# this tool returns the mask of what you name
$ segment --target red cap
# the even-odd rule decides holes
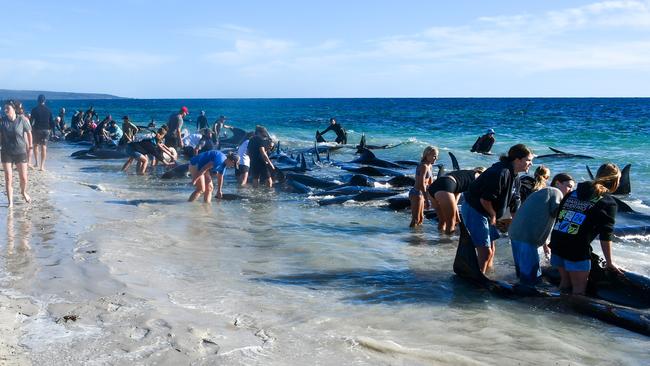
[[[181,108],[181,112],[188,114],[189,114],[189,111],[187,107],[186,106],[182,106]]]

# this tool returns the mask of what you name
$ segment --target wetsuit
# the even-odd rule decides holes
[[[472,152],[485,153],[489,153],[495,141],[494,135],[490,134],[486,134],[484,135],[479,137],[476,141],[472,147],[470,151]]]
[[[431,196],[434,196],[436,192],[443,191],[455,194],[462,193],[468,190],[470,185],[476,178],[476,172],[473,170],[459,170],[448,173],[444,176],[438,178],[428,187],[428,191]]]
[[[207,117],[203,115],[199,115],[197,118],[197,129],[201,129],[208,128],[208,121]]]
[[[344,128],[338,123],[333,123],[335,124],[330,124],[330,126],[322,132],[320,134],[322,135],[331,130],[332,130],[336,133],[337,137],[335,141],[336,142],[340,144],[347,144],[347,134]]]

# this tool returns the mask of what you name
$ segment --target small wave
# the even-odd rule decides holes
[[[440,350],[433,351],[416,348],[411,348],[405,347],[391,340],[384,341],[362,336],[363,337],[357,337],[351,340],[352,343],[370,350],[384,354],[391,355],[403,355],[443,364],[464,365],[481,365],[483,364],[466,356]]]

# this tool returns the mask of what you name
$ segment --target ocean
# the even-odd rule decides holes
[[[32,172],[35,204],[16,206],[0,236],[10,238],[0,254],[0,294],[12,299],[27,299],[38,309],[21,323],[17,344],[36,363],[54,363],[52,357],[71,363],[119,364],[124,362],[173,364],[177,362],[280,365],[309,363],[326,365],[429,364],[536,364],[633,365],[647,363],[648,338],[595,320],[530,301],[515,301],[496,297],[457,278],[451,269],[458,237],[440,236],[432,220],[417,229],[409,229],[410,213],[392,211],[377,202],[319,206],[313,197],[268,189],[237,188],[231,171],[226,176],[223,192],[243,194],[245,200],[214,202],[210,205],[185,202],[192,190],[188,180],[162,181],[160,171],[144,176],[120,172],[121,160],[74,160],[68,155],[84,147],[51,142],[47,173]],[[285,150],[312,147],[315,131],[325,129],[332,116],[348,130],[348,143],[356,144],[364,133],[370,145],[394,144],[395,148],[375,151],[378,157],[391,160],[418,160],[426,145],[439,146],[442,164],[452,167],[447,152],[454,152],[463,168],[490,165],[513,144],[525,143],[539,155],[550,153],[549,147],[595,159],[544,160],[552,175],[566,171],[579,181],[587,179],[586,163],[595,171],[601,163],[631,164],[632,193],[623,199],[640,212],[650,212],[650,143],[650,99],[612,99],[475,98],[469,99],[241,99],[47,101],[53,111],[66,107],[68,125],[73,111],[93,105],[101,118],[108,114],[118,120],[125,114],[139,125],[154,120],[160,125],[184,104],[191,112],[185,126],[193,126],[200,110],[204,110],[210,122],[225,114],[228,124],[248,130],[264,124]],[[650,237],[634,237],[616,241],[612,251],[617,265],[650,277]],[[514,269],[508,239],[498,241],[494,277],[513,279]],[[497,131],[493,157],[468,152],[472,143],[490,127]],[[311,173],[329,179],[342,179],[344,172],[333,165]],[[353,148],[333,152],[330,159],[343,162],[355,159]],[[81,314],[74,324],[58,322],[66,311]],[[34,102],[24,101],[28,111]]]

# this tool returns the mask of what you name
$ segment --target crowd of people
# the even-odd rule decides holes
[[[591,264],[591,243],[598,235],[607,265],[614,271],[619,271],[612,259],[611,242],[617,207],[610,194],[616,190],[621,176],[619,168],[609,162],[599,168],[594,180],[577,184],[568,173],[557,173],[547,187],[551,172],[546,166],[539,166],[532,177],[519,173],[527,173],[532,165],[534,155],[530,147],[517,143],[491,167],[453,171],[435,178],[431,168],[438,158],[439,150],[432,145],[425,148],[415,171],[415,183],[409,194],[412,216],[410,227],[422,225],[426,206],[437,212],[439,232],[449,234],[456,232],[459,221],[469,233],[475,246],[480,270],[485,273],[493,266],[496,242],[501,232],[508,231],[517,275],[523,285],[534,286],[540,277],[540,250],[550,256],[551,264],[558,268],[561,276],[560,290],[584,295]],[[268,155],[275,145],[267,129],[261,125],[245,136],[235,151],[224,153],[218,149],[223,130],[233,128],[225,124],[226,117],[221,116],[211,128],[202,110],[195,126],[200,132],[198,141],[193,141],[183,134],[184,119],[190,112],[185,106],[169,116],[167,124],[141,138],[135,137],[143,130],[124,115],[121,128],[109,114],[101,122],[92,105],[86,112],[77,111],[72,118],[70,129],[65,124],[65,108],[55,118],[47,106],[45,96],[39,95],[37,105],[27,116],[20,101],[11,100],[4,102],[0,128],[1,158],[9,207],[13,206],[13,165],[18,170],[21,194],[28,203],[31,199],[28,193],[28,168],[33,157],[35,167],[44,171],[48,141],[57,133],[92,137],[95,146],[112,146],[123,149],[128,157],[121,170],[126,171],[135,160],[137,174],[144,174],[150,165],[174,165],[180,152],[189,144],[191,153],[188,169],[194,189],[188,200],[193,201],[202,195],[205,202],[211,202],[216,180],[216,198],[222,198],[223,176],[226,168],[234,168],[238,185],[272,186],[275,167]],[[478,139],[472,151],[488,153],[494,142],[494,131],[490,129]],[[336,142],[346,144],[346,131],[332,118],[327,130],[317,133],[317,138],[331,130],[337,134]],[[461,210],[457,209],[462,196]],[[153,122],[147,128],[155,128]]]
[[[472,238],[481,272],[485,273],[492,269],[499,231],[508,232],[511,244],[516,273],[522,285],[535,286],[540,278],[540,249],[548,256],[552,265],[558,268],[561,278],[560,291],[584,295],[591,266],[591,242],[598,236],[607,267],[616,272],[621,272],[612,260],[611,244],[617,208],[611,193],[616,191],[621,177],[621,170],[613,163],[604,164],[599,168],[594,180],[577,184],[568,173],[560,173],[554,176],[549,187],[550,169],[542,165],[535,170],[534,177],[519,174],[529,172],[534,156],[533,151],[522,143],[511,147],[506,155],[500,157],[499,161],[486,169],[481,167],[471,170],[459,170],[451,172],[434,180],[431,173],[431,165],[436,161],[438,149],[432,146],[426,147],[416,171],[415,187],[409,192],[412,212],[411,227],[422,224],[423,211],[425,207],[435,208],[439,222],[438,227],[441,233],[452,234],[456,229],[456,224],[459,219]],[[464,199],[459,215],[458,205],[461,194]]]

